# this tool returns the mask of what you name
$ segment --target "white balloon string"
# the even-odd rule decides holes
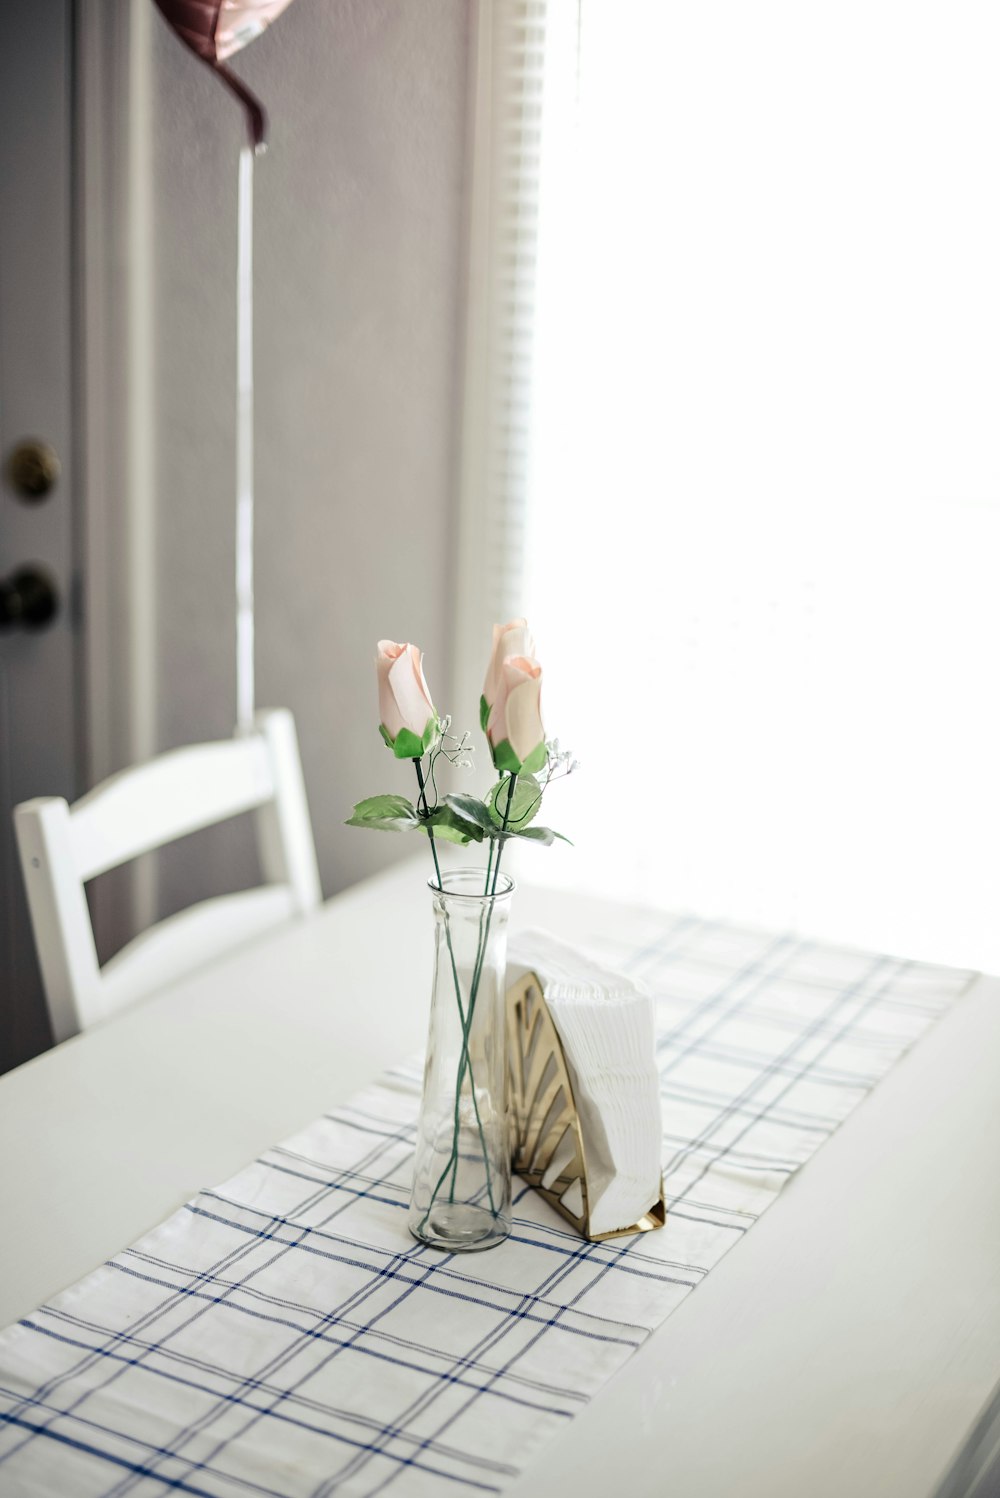
[[[240,151],[238,175],[236,486],[236,682],[238,731],[249,731],[253,725],[255,706],[253,538],[254,533],[253,356],[253,151],[248,145]]]

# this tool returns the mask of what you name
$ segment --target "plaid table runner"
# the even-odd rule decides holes
[[[638,941],[594,940],[594,956],[648,983],[656,997],[669,1222],[661,1232],[602,1244],[583,1242],[540,1199],[516,1181],[514,1230],[508,1243],[484,1254],[442,1256],[409,1238],[405,1218],[420,1079],[417,1067],[401,1067],[215,1189],[206,1190],[145,1238],[0,1336],[0,1493],[119,1497],[179,1492],[219,1498],[393,1494],[403,1498],[499,1491],[527,1464],[540,1441],[583,1409],[604,1383],[752,1226],[783,1186],[917,1037],[967,987],[971,974],[717,924],[650,915]]]

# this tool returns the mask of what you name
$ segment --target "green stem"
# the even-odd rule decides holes
[[[469,1009],[463,1014],[460,999],[458,1004],[462,1031],[462,1048],[456,1084],[452,1151],[449,1163],[452,1169],[452,1179],[448,1200],[453,1203],[455,1195],[459,1154],[460,1110],[460,1100],[466,1065],[469,1072],[471,1098],[476,1119],[485,1168],[487,1189],[491,1210],[495,1216],[495,1208],[488,1152],[477,1099],[469,1045],[469,1041],[475,1005],[475,989],[470,992]],[[460,992],[459,981],[451,945],[447,912],[445,912],[446,929],[456,994]],[[445,1166],[444,1176],[447,1176],[449,1165]],[[476,963],[481,959],[478,949]]]
[[[468,1019],[468,1028],[470,1032],[479,982],[485,951],[485,945],[489,930],[488,919],[484,930],[484,920],[487,906],[480,908],[477,948],[470,985],[470,1003]],[[456,1085],[456,1130],[458,1121],[457,1108],[457,1101],[463,1083],[466,1064],[469,1066],[471,1091],[475,1100],[475,1084],[471,1069],[471,1057],[465,1042],[460,1061]],[[452,1164],[452,1176],[448,1199],[453,1203],[457,1184],[458,1157],[455,1152]],[[490,879],[489,866],[492,862],[492,841],[491,843],[484,895],[488,892]],[[490,1192],[491,1208],[493,1205],[492,1190]]]
[[[475,989],[471,991],[469,1010],[465,1011],[462,1003],[460,982],[452,944],[448,911],[444,909],[445,934],[462,1034],[462,1050],[456,1086],[453,1137],[451,1155],[433,1192],[420,1226],[425,1225],[440,1189],[450,1170],[454,1167],[450,1198],[453,1202],[458,1167],[461,1089],[467,1065],[470,1077],[470,1091],[483,1155],[488,1195],[492,1214],[496,1215],[488,1152],[476,1095],[474,1076],[468,1045],[475,999]],[[429,812],[424,778],[420,758],[414,757],[414,763],[424,815]],[[438,888],[444,896],[442,877],[432,830],[427,828],[431,848]],[[474,970],[481,966],[481,955],[478,949]]]
[[[423,804],[423,811],[425,816],[429,815],[425,783],[422,771],[421,759],[416,756],[413,761],[419,788],[420,798]],[[427,833],[429,840],[439,889],[443,889],[440,868],[432,829],[428,828]]]
[[[490,868],[493,863],[493,843],[492,839],[487,868],[486,886],[490,891],[490,903],[486,912],[485,933],[483,929],[483,913],[480,914],[480,933],[470,989],[468,1025],[471,1029],[487,947],[493,907],[493,898],[496,892],[505,837],[516,786],[517,774],[513,772],[509,775],[507,797],[502,822],[501,835],[496,841],[496,862],[493,870],[492,889],[490,889]],[[461,1088],[467,1059],[471,1072],[471,1060],[466,1046],[463,1051],[457,1081],[457,1093]],[[450,1200],[454,1200],[457,1177],[457,1155],[453,1163]],[[492,1192],[490,1196],[492,1207]]]
[[[499,840],[497,857],[491,893],[495,895],[501,858],[517,779],[517,772],[512,772],[509,777],[507,799],[502,822],[501,836]]]
[[[486,1175],[486,1185],[492,1214],[496,1217],[496,1207],[493,1193],[488,1151],[476,1097],[474,1075],[468,1048],[468,1039],[474,1010],[474,995],[471,1000],[468,1012],[463,1012],[460,995],[460,987],[450,939],[447,915],[445,911],[445,924],[457,1000],[462,1027],[462,1054],[456,1084],[452,1147],[448,1159],[431,1195],[428,1205],[420,1224],[421,1229],[425,1226],[438,1195],[450,1171],[454,1174],[449,1199],[453,1203],[458,1162],[460,1123],[460,1101],[462,1084],[467,1064],[470,1078],[470,1091],[478,1128]]]

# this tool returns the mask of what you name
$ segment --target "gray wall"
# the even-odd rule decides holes
[[[234,65],[270,110],[270,147],[256,171],[257,640],[259,705],[287,705],[296,716],[324,886],[328,894],[412,849],[401,840],[342,827],[354,799],[409,785],[377,737],[373,657],[379,635],[423,644],[429,681],[443,696],[449,676],[454,478],[457,431],[467,59],[467,0],[297,0],[270,30],[237,58]],[[183,48],[157,15],[154,36],[155,358],[159,747],[231,733],[234,720],[233,530],[236,163],[243,115],[219,82]],[[160,901],[163,912],[256,878],[248,829],[237,824],[191,838],[162,856]]]

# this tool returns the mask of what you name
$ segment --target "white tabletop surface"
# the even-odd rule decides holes
[[[509,1492],[521,1498],[571,1490],[578,1498],[628,1491],[630,1498],[801,1498],[924,1498],[932,1493],[1000,1376],[1000,980],[981,979],[893,1070],[789,1184],[768,1213]],[[261,941],[0,1079],[0,1209],[4,1223],[0,1326],[21,1316],[155,1225],[203,1186],[219,1182],[423,1043],[430,983],[431,925],[422,865],[408,864],[335,897],[316,916]],[[592,899],[530,888],[518,891],[514,924],[546,924],[572,940],[598,928],[628,935],[629,911]]]

